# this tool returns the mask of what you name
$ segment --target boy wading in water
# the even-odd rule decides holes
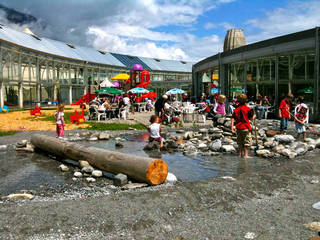
[[[238,145],[239,157],[248,158],[249,149],[252,143],[251,130],[252,130],[251,125],[249,120],[253,120],[256,117],[253,110],[246,106],[248,99],[246,94],[240,94],[239,98],[238,96],[239,105],[234,111],[233,116],[231,120],[231,126],[232,132],[236,131],[237,135],[237,141]]]
[[[54,115],[56,119],[56,137],[58,138],[62,138],[64,135],[64,128],[65,124],[64,117],[64,104],[60,103],[58,106],[57,111]]]
[[[163,142],[161,136],[161,123],[160,125],[161,120],[157,115],[153,115],[150,117],[150,121],[151,125],[148,126],[147,129],[150,134],[149,141],[150,142],[156,141],[160,143],[160,148],[164,147],[163,146]]]

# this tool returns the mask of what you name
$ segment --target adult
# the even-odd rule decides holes
[[[159,117],[164,114],[164,107],[165,103],[168,98],[168,97],[166,94],[162,96],[163,97],[158,98],[156,102],[155,103],[154,108],[155,106],[155,114]]]
[[[288,121],[290,118],[290,114],[291,102],[293,98],[293,96],[290,92],[280,103],[279,109],[280,127],[280,134],[285,135],[287,131]]]
[[[259,113],[258,118],[259,120],[264,118],[265,114],[265,112],[267,109],[267,107],[265,105],[265,98],[264,98],[259,94],[258,93],[256,100],[256,102],[255,109],[257,113],[259,110],[260,114]]]

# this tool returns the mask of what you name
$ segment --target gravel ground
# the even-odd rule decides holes
[[[245,239],[246,234],[254,232],[255,238],[250,239],[306,239],[317,234],[302,226],[309,222],[320,221],[319,211],[312,208],[313,203],[320,201],[320,184],[313,180],[319,180],[320,166],[319,149],[293,160],[283,160],[275,162],[269,167],[256,172],[247,173],[239,176],[233,176],[236,180],[216,178],[205,181],[189,183],[179,183],[173,186],[165,185],[125,191],[111,185],[109,179],[93,184],[85,184],[74,182],[69,183],[59,189],[43,189],[33,193],[37,196],[32,200],[0,200],[0,239]],[[23,132],[15,135],[0,138],[0,144],[14,144],[20,139],[29,139],[33,132]],[[127,130],[115,134],[127,134]],[[45,132],[51,136],[54,132]]]

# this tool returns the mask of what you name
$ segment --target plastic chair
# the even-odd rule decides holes
[[[99,122],[101,118],[107,119],[106,118],[106,114],[105,110],[97,110],[97,117]]]

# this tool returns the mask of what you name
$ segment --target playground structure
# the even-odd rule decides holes
[[[85,110],[83,109],[82,108],[80,115],[76,109],[73,115],[72,113],[70,116],[70,122],[73,123],[77,124],[85,122],[85,119],[84,114]]]
[[[41,110],[43,108],[36,106],[35,105],[34,109],[30,110],[30,115],[32,116],[36,116],[34,117],[42,115]]]

